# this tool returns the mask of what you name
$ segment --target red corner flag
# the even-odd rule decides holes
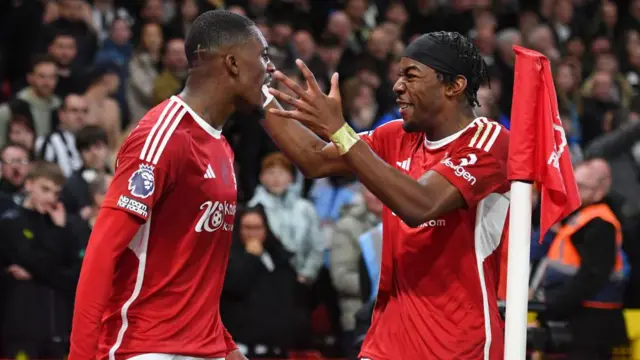
[[[578,208],[581,202],[575,180],[565,134],[559,115],[557,101],[549,60],[540,53],[514,45],[516,55],[508,162],[508,176],[510,181],[532,181],[537,183],[541,192],[541,231],[540,240],[552,225]]]

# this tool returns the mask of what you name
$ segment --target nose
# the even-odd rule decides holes
[[[401,79],[398,79],[394,85],[393,87],[393,91],[397,94],[400,95],[406,91],[406,87],[404,83]]]

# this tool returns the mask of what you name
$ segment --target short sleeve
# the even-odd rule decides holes
[[[105,198],[102,206],[122,210],[131,214],[139,217],[145,221],[147,220],[153,206],[158,200],[171,182],[168,171],[162,167],[152,165],[134,156],[124,156],[118,158],[114,177]]]
[[[474,147],[464,147],[447,156],[431,169],[443,176],[460,191],[466,202],[468,207],[472,207],[490,194],[496,192],[505,187],[507,182],[506,165],[504,161],[496,157],[493,153]]]

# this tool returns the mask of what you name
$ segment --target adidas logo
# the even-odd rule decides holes
[[[407,160],[401,161],[396,162],[397,166],[402,169],[406,171],[409,171],[411,162],[411,158],[408,158]]]
[[[207,179],[212,179],[216,178],[216,176],[212,169],[210,164],[208,164],[205,173],[204,178]]]

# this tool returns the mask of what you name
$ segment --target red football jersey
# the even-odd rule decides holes
[[[104,202],[104,207],[122,210],[139,217],[145,221],[118,261],[112,283],[113,291],[102,319],[98,358],[123,359],[146,353],[165,353],[207,358],[224,358],[227,353],[226,334],[219,312],[219,302],[226,270],[236,208],[236,186],[232,150],[220,132],[208,124],[178,97],[174,96],[151,110],[127,138],[118,155],[115,175]]]
[[[466,201],[466,207],[429,221],[416,228],[410,228],[386,207],[383,212],[383,250],[379,290],[371,326],[359,356],[375,360],[416,359],[430,359],[497,360],[503,357],[503,323],[498,312],[497,291],[499,282],[500,260],[499,251],[505,231],[509,202],[507,174],[508,132],[498,123],[479,117],[463,130],[439,141],[428,142],[423,133],[407,133],[403,129],[401,120],[388,123],[362,137],[383,160],[417,180],[427,171],[432,170],[439,173],[458,189]]]

